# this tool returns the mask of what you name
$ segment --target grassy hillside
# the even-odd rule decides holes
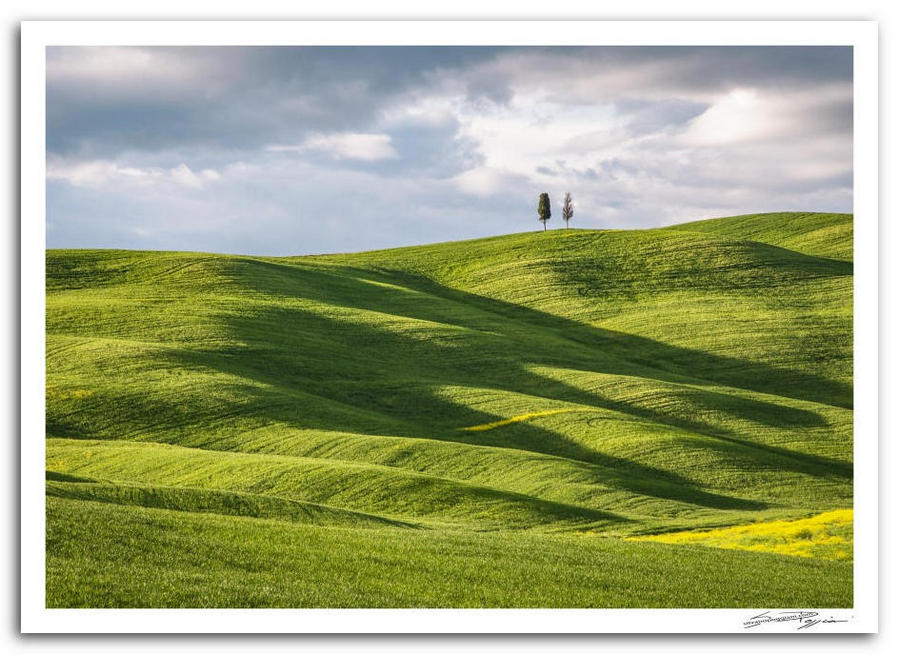
[[[770,214],[755,214],[706,220],[680,224],[667,228],[673,230],[699,232],[727,238],[752,240],[794,250],[811,255],[849,261],[853,260],[853,236],[852,221],[847,214],[785,212]]]
[[[846,606],[852,603],[850,562],[786,555],[784,543],[765,552],[713,548],[715,538],[663,543],[623,538],[798,519],[852,506],[852,239],[852,216],[775,214],[691,223],[668,229],[627,231],[553,231],[356,254],[285,258],[132,251],[48,251],[47,260],[48,605],[57,606]]]

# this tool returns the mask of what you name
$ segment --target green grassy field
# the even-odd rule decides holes
[[[642,539],[652,535],[801,519],[852,506],[852,215],[794,213],[746,216],[632,231],[559,230],[354,254],[283,258],[105,250],[47,251],[47,604],[56,607],[851,607],[852,560],[813,555],[829,549],[795,548],[785,541],[809,538],[803,529],[785,531],[774,548],[742,532],[741,546],[719,548],[714,538]],[[839,537],[852,549],[852,529],[843,522]]]

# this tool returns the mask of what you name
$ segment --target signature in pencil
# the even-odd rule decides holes
[[[808,629],[816,625],[832,623],[841,623],[848,622],[848,619],[839,619],[821,616],[817,611],[782,611],[776,612],[770,611],[766,611],[753,617],[743,622],[744,629],[754,628],[760,625],[771,623],[796,623],[796,630]]]

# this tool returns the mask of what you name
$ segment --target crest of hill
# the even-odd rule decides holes
[[[699,232],[724,238],[756,241],[792,250],[809,255],[851,261],[853,257],[853,215],[833,213],[777,212],[779,213],[752,214],[704,220],[668,226],[665,230]]]

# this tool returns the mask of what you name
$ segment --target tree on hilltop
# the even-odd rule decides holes
[[[543,223],[545,232],[546,230],[546,223],[551,217],[551,211],[549,195],[547,192],[539,194],[538,212],[539,220]]]
[[[566,192],[564,198],[562,210],[562,217],[566,224],[566,229],[568,229],[569,220],[573,217],[574,213],[574,206],[572,200],[571,194],[568,192]]]

